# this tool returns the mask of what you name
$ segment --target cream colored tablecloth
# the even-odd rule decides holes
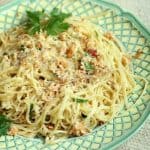
[[[125,8],[127,9],[134,14],[134,15],[139,17],[143,24],[150,30],[150,0],[106,0],[109,1],[113,1],[113,3],[115,3],[119,5],[123,8]],[[150,150],[150,119],[149,119],[140,130],[132,138],[128,139],[129,140],[117,148],[115,149],[118,150]],[[8,1],[12,1],[10,0],[0,0],[0,5]]]

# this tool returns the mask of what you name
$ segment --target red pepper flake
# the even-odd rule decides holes
[[[94,49],[88,49],[87,52],[93,57],[97,57],[97,51]]]

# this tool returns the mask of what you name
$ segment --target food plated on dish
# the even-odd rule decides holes
[[[136,85],[135,76],[131,70],[131,61],[132,57],[125,52],[121,42],[116,39],[110,32],[103,32],[101,28],[91,22],[85,17],[78,17],[65,13],[55,7],[49,14],[43,10],[39,11],[26,11],[26,16],[19,26],[13,28],[0,34],[0,40],[0,119],[1,123],[0,130],[0,135],[22,135],[26,137],[34,137],[41,136],[45,138],[46,142],[53,141],[58,139],[76,136],[81,136],[90,132],[96,127],[106,123],[118,115],[118,114],[128,102],[127,97],[134,89]],[[139,57],[139,53],[134,57]]]

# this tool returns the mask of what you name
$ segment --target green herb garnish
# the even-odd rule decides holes
[[[35,12],[30,11],[26,11],[27,15],[27,22],[25,24],[27,32],[32,35],[36,33],[36,32],[40,32],[40,30],[46,31],[48,35],[56,35],[67,30],[68,29],[70,25],[69,24],[64,22],[64,20],[70,16],[71,16],[70,12],[69,14],[61,12],[58,8],[54,8],[51,12],[50,15],[46,14],[44,10],[40,11],[33,11]]]
[[[8,131],[10,128],[11,124],[11,120],[6,117],[7,116],[1,115],[0,116],[0,136],[5,135],[6,135]]]
[[[86,99],[79,98],[75,98],[72,100],[78,103],[84,103],[89,101]]]
[[[87,63],[84,63],[85,70],[88,71],[93,71],[94,70],[94,66],[89,62],[85,62]]]
[[[100,37],[99,36],[97,31],[95,31],[96,38]]]
[[[60,11],[59,9],[55,8],[54,8],[51,13],[50,15],[51,15],[49,20],[45,28],[45,30],[46,30],[48,34],[55,35],[56,35],[67,30],[68,29],[70,25],[69,24],[64,22],[64,19],[69,18],[67,17],[71,16],[71,14],[67,14]]]
[[[27,21],[25,23],[26,29],[28,33],[29,34],[33,35],[34,34],[37,32],[39,32],[41,28],[41,22],[40,22],[41,20],[44,16],[45,14],[43,9],[42,11],[32,11],[34,12],[30,11],[26,11],[27,17]]]
[[[89,56],[89,53],[85,51],[84,56]]]

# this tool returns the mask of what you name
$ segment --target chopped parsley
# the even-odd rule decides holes
[[[78,103],[84,103],[89,101],[87,99],[77,98],[73,98],[73,102],[74,101]]]
[[[89,62],[85,62],[87,63],[84,63],[85,70],[88,71],[93,71],[94,70],[94,66]]]
[[[10,128],[11,124],[11,120],[9,119],[4,115],[0,115],[0,136],[5,135],[6,135],[8,131]]]
[[[89,56],[89,53],[85,51],[84,56]]]

